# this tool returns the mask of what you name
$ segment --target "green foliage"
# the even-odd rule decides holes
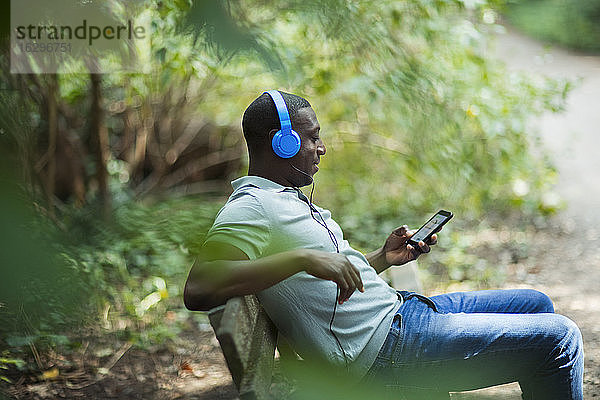
[[[148,205],[129,201],[116,207],[113,221],[106,223],[88,210],[73,211],[64,217],[70,233],[63,244],[65,259],[77,269],[83,271],[93,285],[99,309],[105,309],[104,325],[117,327],[125,337],[141,345],[145,345],[165,339],[170,334],[163,326],[166,313],[181,308],[182,285],[197,252],[221,202],[210,201],[200,198],[177,198]]]
[[[0,135],[0,188],[2,192],[0,199],[0,241],[2,248],[0,257],[0,344],[12,346],[28,345],[39,339],[57,343],[55,333],[64,331],[81,323],[90,309],[86,307],[86,293],[89,289],[79,270],[63,262],[57,243],[61,235],[60,229],[44,215],[44,210],[31,198],[18,173],[23,161],[18,158],[23,152],[32,133],[31,126],[27,123],[30,110],[14,93],[3,90],[0,94],[0,119],[2,131]]]
[[[247,53],[235,58],[222,70],[223,79],[202,110],[224,120],[238,119],[244,106],[239,99],[246,97],[248,103],[265,88],[275,87],[303,95],[311,101],[322,126],[321,136],[329,148],[317,178],[316,201],[332,210],[352,243],[365,251],[371,250],[394,228],[403,223],[416,227],[439,208],[450,208],[459,217],[444,231],[448,245],[439,248],[440,258],[429,264],[437,275],[453,281],[473,279],[495,283],[500,279],[480,257],[470,252],[470,244],[451,232],[462,230],[485,216],[503,217],[516,209],[526,218],[554,212],[561,206],[551,188],[557,179],[554,168],[545,155],[537,134],[528,124],[532,116],[562,109],[570,87],[568,82],[545,79],[507,71],[487,55],[489,33],[497,29],[497,9],[503,2],[469,1],[385,1],[356,3],[313,1],[260,2],[246,1],[231,6],[231,17],[247,27],[261,26],[260,37],[277,38],[272,48],[286,67],[280,71],[266,72],[263,64]],[[239,93],[235,98],[224,98],[229,93]]]
[[[196,108],[180,113],[177,100],[160,115],[174,113],[177,121],[193,118],[193,112],[218,125],[238,125],[244,107],[265,88],[276,87],[306,96],[313,104],[322,125],[322,135],[329,149],[318,177],[317,200],[334,211],[353,240],[366,247],[400,222],[417,224],[430,213],[442,207],[450,208],[463,219],[477,219],[491,211],[501,214],[516,207],[529,214],[554,210],[557,205],[545,203],[555,176],[549,161],[529,150],[535,143],[535,132],[526,131],[528,118],[546,110],[560,110],[569,87],[563,82],[535,79],[506,71],[486,56],[488,33],[494,30],[498,1],[367,1],[356,3],[316,0],[217,2],[173,0],[149,4],[147,11],[153,30],[151,73],[146,75],[108,75],[105,80],[108,104],[138,104],[142,120],[190,79],[199,92]],[[77,105],[88,88],[86,81],[63,75],[60,86],[62,95]],[[241,137],[240,131],[228,129],[222,139],[224,148]],[[108,123],[118,138],[123,124],[120,116],[109,116]],[[193,34],[179,27],[186,22],[194,28]]]
[[[48,218],[47,211],[37,202],[37,193],[28,191],[14,167],[23,163],[17,157],[22,154],[20,148],[27,147],[31,128],[25,123],[31,111],[12,92],[0,92],[0,117],[3,133],[0,137],[0,241],[2,248],[0,255],[0,341],[2,348],[8,348],[17,354],[22,349],[53,346],[68,347],[77,328],[89,324],[98,324],[141,345],[158,342],[176,333],[176,322],[183,318],[173,313],[174,326],[165,324],[165,316],[169,311],[181,309],[180,290],[187,272],[220,203],[202,198],[177,198],[166,201],[144,204],[133,201],[131,193],[118,182],[122,170],[116,165],[111,167],[115,211],[112,220],[101,219],[94,202],[83,208],[62,207],[54,219]],[[68,337],[59,333],[72,332]]]
[[[347,13],[352,29],[331,33],[326,25],[309,25],[291,8],[279,10],[277,24],[268,25],[272,36],[277,38],[287,70],[285,76],[277,77],[274,85],[306,95],[313,104],[322,125],[322,136],[329,149],[317,179],[317,200],[332,209],[351,238],[367,249],[372,248],[374,237],[382,237],[400,223],[419,224],[428,215],[442,207],[451,209],[463,220],[475,220],[491,212],[502,214],[516,207],[531,215],[547,208],[543,201],[555,177],[547,159],[528,149],[535,143],[535,132],[526,131],[528,118],[547,110],[557,111],[562,108],[567,91],[565,82],[532,79],[526,76],[508,72],[486,56],[487,33],[495,28],[494,22],[483,22],[483,16],[495,12],[484,2],[422,2],[367,2],[339,8]],[[515,192],[514,186],[524,181],[527,191]],[[253,10],[258,15],[270,15],[261,11]],[[361,36],[358,42],[349,39]]]
[[[505,13],[509,21],[518,28],[531,35],[538,38],[572,48],[596,52],[600,52],[600,1],[596,0],[579,1],[575,0],[538,0],[534,1],[511,1]]]
[[[32,251],[30,245],[39,246],[40,241],[28,241],[26,249],[16,245],[13,252],[3,254],[2,265],[15,266],[17,262],[21,268],[13,271],[3,270],[2,293],[0,309],[0,335],[4,347],[16,354],[34,345],[39,348],[56,347],[66,350],[77,343],[78,328],[89,324],[103,327],[106,333],[112,332],[115,337],[132,342],[143,347],[160,343],[178,333],[180,324],[188,317],[178,311],[182,308],[181,289],[189,268],[218,207],[222,203],[198,198],[181,198],[147,205],[130,202],[117,207],[114,222],[106,222],[89,209],[71,210],[63,216],[65,231],[45,238],[52,241],[49,249]],[[67,337],[56,333],[71,331]]]
[[[416,225],[430,213],[443,206],[452,209],[464,220],[477,219],[491,212],[502,215],[515,207],[530,215],[553,210],[557,204],[546,204],[555,176],[552,166],[538,149],[535,132],[526,129],[529,118],[546,110],[560,111],[569,88],[566,82],[537,79],[507,71],[486,56],[488,32],[495,30],[496,11],[492,7],[501,2],[419,1],[346,3],[317,1],[247,2],[231,5],[231,17],[247,27],[261,27],[260,37],[277,38],[272,50],[281,58],[286,69],[273,72],[265,71],[264,64],[247,54],[234,58],[221,72],[222,79],[201,109],[223,121],[239,120],[242,108],[267,87],[277,87],[306,96],[311,101],[321,122],[323,138],[329,150],[317,179],[317,200],[333,210],[351,238],[365,246],[372,246],[373,237],[381,237],[401,221]]]
[[[19,359],[10,358],[4,357],[0,357],[0,381],[4,381],[10,383],[11,383],[10,379],[2,375],[3,370],[7,370],[9,365],[12,365],[19,369],[24,367],[25,363],[23,360]]]
[[[145,15],[152,25],[152,58],[148,60],[149,74],[115,74],[102,77],[107,111],[128,108],[144,130],[148,121],[160,128],[149,162],[136,168],[141,171],[168,149],[182,122],[196,118],[224,129],[211,139],[224,149],[240,141],[239,122],[244,108],[266,88],[277,88],[306,96],[316,111],[328,149],[317,178],[316,202],[332,210],[354,246],[371,251],[398,224],[418,225],[439,208],[448,208],[458,216],[444,232],[448,239],[432,262],[432,270],[446,265],[439,275],[455,280],[493,278],[479,257],[469,254],[472,241],[455,233],[488,214],[504,215],[516,209],[525,216],[554,211],[557,204],[547,201],[556,175],[527,124],[530,117],[548,110],[559,111],[569,90],[565,82],[535,79],[505,70],[487,57],[488,33],[497,28],[494,18],[499,1],[420,0],[402,1],[248,0],[241,2],[220,2],[167,0],[149,3]],[[146,346],[177,333],[177,321],[182,320],[180,295],[185,276],[221,202],[199,197],[140,202],[129,189],[131,165],[116,149],[123,138],[123,115],[106,113],[112,140],[109,167],[114,214],[110,220],[97,217],[100,206],[91,191],[85,208],[61,207],[54,224],[25,206],[39,197],[35,190],[14,190],[15,196],[0,196],[0,242],[8,248],[0,254],[3,279],[0,293],[18,301],[2,299],[0,331],[5,345],[15,348],[43,342],[67,346],[63,333],[88,313],[96,323],[121,338]],[[46,123],[43,111],[24,108],[26,114],[14,119],[13,105],[2,103],[3,121],[13,120],[10,135],[0,137],[9,144],[7,154],[30,155],[35,130]],[[87,115],[89,81],[80,75],[59,76],[60,98],[78,114]],[[28,176],[26,161],[12,160],[23,167],[20,175]],[[77,134],[84,139],[88,136],[84,123]],[[191,22],[194,32],[180,28]],[[168,166],[157,163],[155,170]]]

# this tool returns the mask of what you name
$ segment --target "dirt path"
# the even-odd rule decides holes
[[[535,243],[527,260],[522,264],[518,264],[506,283],[506,287],[530,287],[544,291],[554,300],[557,311],[573,319],[579,326],[583,334],[585,358],[584,399],[600,398],[600,261],[600,178],[595,173],[600,170],[600,136],[597,131],[600,124],[600,56],[588,56],[548,46],[510,30],[504,34],[498,36],[494,47],[490,49],[491,54],[505,62],[509,71],[525,71],[534,75],[568,79],[576,83],[575,89],[569,94],[566,112],[558,114],[549,113],[532,121],[532,127],[539,130],[544,145],[551,154],[559,173],[557,192],[566,202],[567,207],[560,215],[552,219],[547,230],[536,233],[529,238]],[[460,399],[520,399],[518,384],[510,384],[502,387],[453,396]]]
[[[567,208],[556,221],[560,240],[556,240],[548,233],[532,258],[540,266],[537,281],[556,303],[557,311],[568,316],[578,323],[584,336],[586,370],[584,380],[586,399],[600,397],[600,270],[600,177],[596,176],[600,168],[600,137],[598,130],[600,123],[600,56],[592,57],[554,48],[546,48],[541,44],[516,33],[510,32],[498,38],[496,53],[504,61],[509,69],[522,70],[559,78],[577,79],[577,86],[569,96],[566,112],[557,115],[547,114],[538,121],[544,144],[550,150],[559,172],[558,192],[567,202]]]
[[[518,265],[505,287],[532,287],[542,290],[553,298],[558,312],[567,316],[577,322],[584,337],[585,364],[584,395],[586,399],[600,398],[600,256],[600,178],[595,173],[600,170],[600,136],[597,131],[600,124],[600,56],[588,56],[547,46],[510,30],[505,34],[499,35],[493,53],[506,63],[507,68],[512,71],[526,71],[533,74],[568,79],[576,82],[576,88],[569,94],[566,112],[559,114],[547,114],[533,121],[535,128],[539,129],[544,144],[552,156],[559,173],[557,192],[567,203],[566,210],[551,221],[548,230],[534,235],[535,244],[526,264]],[[517,384],[457,397],[462,399],[489,398],[520,399]]]
[[[569,94],[566,112],[559,114],[547,114],[535,121],[547,147],[553,155],[559,171],[558,191],[568,204],[565,214],[580,224],[587,230],[594,229],[593,239],[598,240],[597,226],[600,221],[600,179],[595,172],[600,170],[600,137],[598,130],[600,123],[600,56],[588,56],[560,49],[547,47],[540,43],[511,31],[497,37],[495,52],[496,56],[505,62],[509,70],[521,70],[536,74],[559,78],[565,78],[576,82],[576,88]]]

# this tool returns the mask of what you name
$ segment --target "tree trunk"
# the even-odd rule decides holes
[[[56,174],[56,146],[58,130],[57,103],[57,98],[58,84],[57,75],[51,74],[49,75],[48,96],[48,133],[49,137],[48,146],[48,172],[46,182],[46,189],[48,204],[48,213],[51,218],[55,217],[54,205],[54,201]]]
[[[92,87],[91,88],[92,97],[91,110],[91,137],[94,148],[96,163],[96,177],[98,182],[98,186],[104,217],[109,218],[111,211],[111,199],[108,184],[108,178],[107,163],[109,156],[109,144],[108,131],[104,123],[104,111],[102,105],[101,74],[90,74]]]

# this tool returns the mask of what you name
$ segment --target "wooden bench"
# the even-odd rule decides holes
[[[223,306],[215,308],[209,312],[209,319],[220,345],[241,400],[256,400],[271,399],[269,395],[273,371],[275,351],[277,343],[277,329],[267,315],[254,295],[232,298]]]
[[[232,298],[225,305],[212,309],[209,313],[209,319],[220,345],[241,400],[261,400],[272,399],[271,386],[274,368],[275,349],[278,348],[282,359],[288,362],[296,359],[296,355],[287,342],[280,337],[278,343],[278,331],[254,295]],[[449,399],[448,392],[425,391],[415,394],[414,392],[407,396],[406,390],[395,387],[390,398],[399,399],[425,399],[429,400],[444,399]]]

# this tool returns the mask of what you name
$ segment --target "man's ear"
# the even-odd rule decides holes
[[[269,144],[272,143],[273,138],[275,135],[279,130],[277,129],[273,129],[269,131]]]

